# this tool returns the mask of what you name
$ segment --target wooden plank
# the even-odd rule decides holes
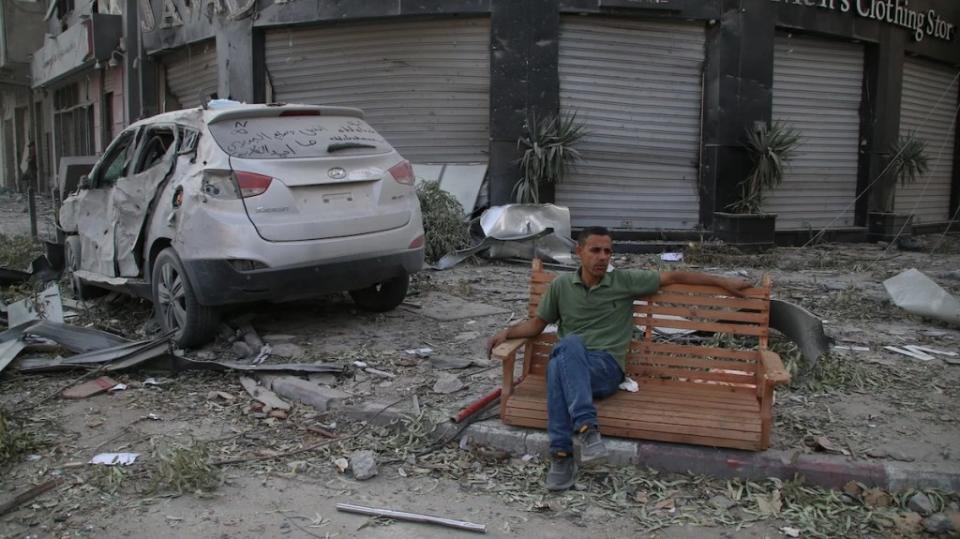
[[[647,384],[642,384],[639,392],[629,392],[621,391],[605,400],[616,399],[621,399],[640,407],[649,402],[659,403],[665,406],[679,405],[691,407],[710,408],[727,411],[732,413],[743,412],[755,415],[759,413],[759,403],[754,393],[746,394],[727,392],[691,392],[685,393],[673,390],[667,390]],[[525,399],[542,401],[545,409],[546,395],[546,383],[536,383],[538,377],[541,381],[543,377],[529,376],[515,391],[517,396]]]
[[[675,355],[657,354],[651,354],[644,356],[632,363],[628,360],[627,367],[628,371],[632,367],[640,368],[661,366],[668,367],[684,367],[700,369],[718,369],[742,371],[753,376],[757,370],[757,365],[752,362],[740,362],[706,359],[679,357]]]
[[[660,328],[666,328],[689,329],[706,332],[728,333],[737,335],[760,336],[766,336],[768,333],[768,327],[752,324],[732,324],[713,322],[702,322],[686,320],[660,319],[653,325]]]
[[[759,441],[735,440],[697,436],[679,435],[675,434],[616,427],[606,427],[601,424],[601,431],[604,435],[676,443],[682,443],[715,447],[723,447],[756,451],[762,449]],[[502,419],[505,424],[523,427],[545,429],[545,421],[508,415]]]
[[[740,393],[756,396],[757,389],[753,387],[748,388],[726,385],[686,382],[674,380],[666,380],[645,379],[641,380],[636,380],[641,386],[645,385],[677,388],[686,392],[693,393],[723,393],[727,392]]]
[[[654,304],[649,312],[655,314],[677,316],[686,318],[728,321],[750,322],[761,324],[766,323],[768,319],[768,313],[733,310],[720,308],[712,309],[693,307],[679,307]],[[657,328],[658,322],[655,316],[653,324]],[[645,321],[641,324],[645,325]]]
[[[747,384],[755,387],[756,375],[749,373],[739,374],[733,373],[708,371],[688,369],[679,369],[657,366],[643,366],[635,372],[640,377],[648,378],[664,377],[691,380],[699,380],[720,382],[738,384]]]
[[[646,342],[634,341],[631,345],[631,352],[643,354],[652,353],[675,353],[685,355],[692,355],[705,357],[713,356],[757,363],[760,359],[758,350],[741,350],[735,349],[670,343]]]
[[[739,299],[739,297],[733,295],[726,290],[718,286],[706,285],[678,284],[673,284],[661,287],[662,290],[676,293],[676,292],[729,297]],[[769,297],[769,288],[747,288],[740,291],[743,296],[747,298],[751,298],[764,299]]]
[[[756,426],[741,430],[759,431],[761,422],[759,410],[741,410],[733,411],[710,407],[690,406],[690,403],[671,402],[665,403],[652,401],[642,402],[627,402],[622,399],[611,398],[598,402],[598,412],[605,416],[624,419],[645,418],[655,422],[657,418],[669,418],[670,422],[705,426],[722,425],[736,430],[738,425],[753,425]],[[546,404],[542,399],[532,399],[523,394],[512,394],[508,400],[508,406],[512,408],[540,411],[546,415]]]
[[[769,302],[765,299],[735,298],[723,298],[711,296],[697,296],[665,292],[659,292],[645,298],[648,302],[662,304],[698,305],[703,306],[718,306],[741,310],[749,310],[763,312],[769,310]],[[641,310],[635,312],[644,312]]]
[[[614,418],[598,415],[598,420],[602,433],[605,428],[619,428],[693,436],[701,436],[720,439],[739,440],[755,440],[759,441],[760,435],[759,429],[753,432],[726,429],[714,427],[706,427],[678,424],[648,422],[639,418],[624,419]],[[508,404],[507,413],[514,418],[523,417],[540,421],[546,421],[545,413],[533,410],[514,408]]]

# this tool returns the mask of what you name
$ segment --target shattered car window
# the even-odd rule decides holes
[[[180,127],[180,145],[178,151],[179,155],[187,154],[195,151],[200,136],[199,132],[193,129],[184,127]]]
[[[132,147],[133,136],[132,133],[125,136],[126,139],[118,141],[117,145],[111,152],[109,157],[104,162],[104,167],[98,183],[101,186],[111,185],[115,183],[117,179],[123,176],[132,155]]]
[[[139,173],[152,167],[160,162],[169,149],[175,142],[174,132],[170,129],[155,129],[147,133],[140,158],[135,173]]]
[[[351,117],[323,116],[284,116],[278,117],[253,117],[246,119],[232,119],[211,124],[209,128],[219,146],[230,156],[251,159],[269,159],[326,157],[332,154],[355,155],[382,154],[391,151],[391,146],[371,127],[362,119]]]

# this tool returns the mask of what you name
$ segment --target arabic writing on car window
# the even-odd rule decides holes
[[[267,118],[259,119],[237,120],[228,125],[217,126],[216,137],[225,151],[233,156],[244,158],[268,158],[313,157],[325,154],[329,145],[347,142],[368,144],[370,148],[381,148],[385,143],[384,139],[373,129],[362,120],[337,118],[324,119],[306,118]],[[277,124],[282,124],[284,128],[276,129]]]

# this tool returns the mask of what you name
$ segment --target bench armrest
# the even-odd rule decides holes
[[[492,355],[495,360],[501,361],[503,370],[502,391],[502,399],[510,395],[513,389],[514,368],[516,357],[516,352],[527,343],[528,339],[524,338],[517,338],[513,339],[509,339],[500,344],[493,349]]]
[[[784,366],[779,355],[774,352],[767,350],[762,350],[760,353],[762,374],[766,381],[773,385],[788,384],[791,378]]]

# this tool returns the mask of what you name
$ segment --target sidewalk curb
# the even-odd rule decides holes
[[[851,480],[892,491],[899,491],[911,488],[935,488],[955,492],[960,491],[960,465],[935,467],[918,463],[862,460],[839,455],[805,454],[798,451],[771,450],[756,452],[606,437],[609,453],[608,462],[612,464],[646,466],[661,472],[701,474],[723,479],[736,478],[758,480],[773,477],[787,480],[799,475],[812,485],[838,489]],[[469,426],[464,432],[473,442],[519,455],[527,454],[548,455],[549,442],[545,431],[506,426],[495,419]],[[358,420],[374,421],[378,424],[387,424],[400,418],[403,410],[394,408],[381,412],[385,404],[365,403],[342,410],[343,414]],[[451,422],[442,422],[436,427],[439,436],[451,436],[462,426]]]

